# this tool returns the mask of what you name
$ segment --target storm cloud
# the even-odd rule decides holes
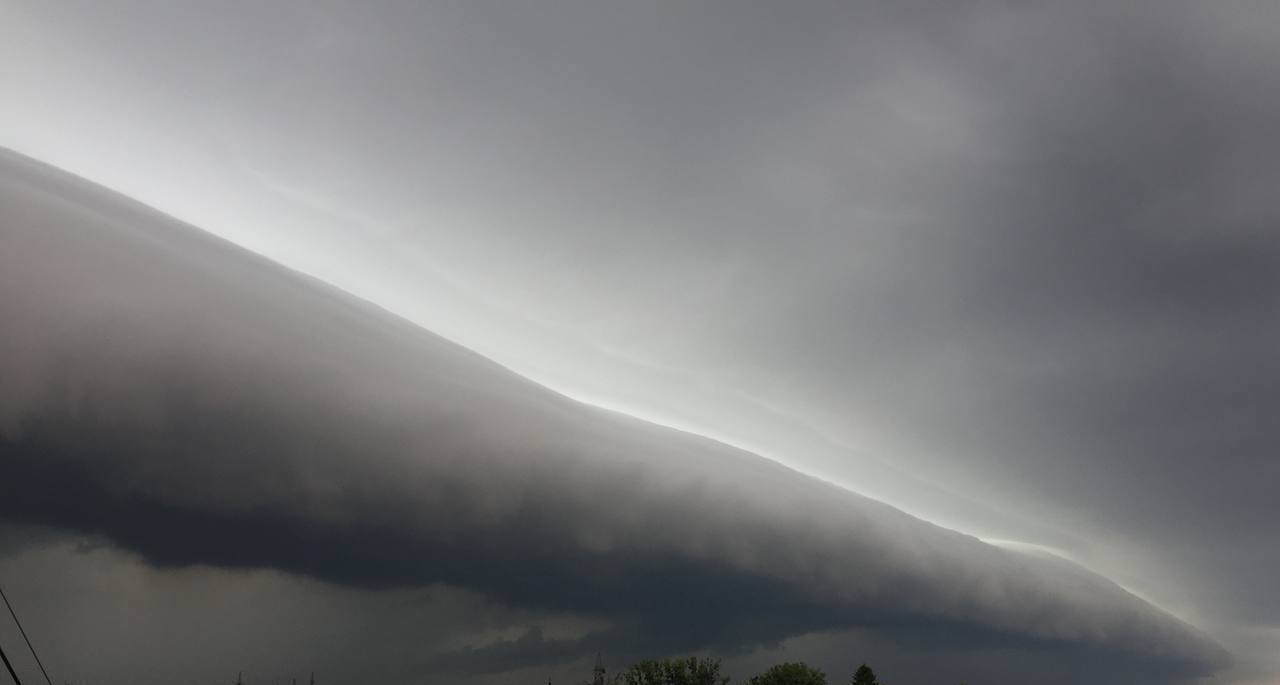
[[[561,652],[593,631],[616,643],[646,626],[645,608],[589,580],[633,570],[767,598],[788,610],[731,644],[878,618],[868,643],[921,681],[970,672],[1008,683],[1070,672],[1061,653],[1019,646],[1016,671],[984,670],[1000,647],[975,649],[925,675],[887,616],[929,615],[905,632],[966,636],[973,626],[1028,633],[961,601],[974,587],[923,592],[919,612],[880,606],[894,580],[932,587],[942,574],[902,544],[840,539],[851,516],[868,535],[899,519],[924,532],[880,537],[920,542],[978,570],[1027,563],[1034,596],[1062,584],[1066,566],[1027,559],[1027,549],[1066,557],[1205,631],[1236,657],[1220,681],[1253,685],[1280,674],[1279,499],[1280,202],[1280,12],[1274,2],[752,2],[279,2],[251,4],[9,0],[0,23],[0,144],[88,178],[317,280],[240,267],[217,241],[91,230],[64,245],[27,236],[6,255],[6,303],[27,326],[3,328],[9,359],[0,416],[31,477],[82,490],[61,503],[19,492],[23,519],[99,529],[166,568],[201,560],[231,566],[277,565],[352,587],[384,588],[471,575],[516,547],[545,587],[474,576],[489,594],[618,618],[568,635],[521,614],[506,631],[462,644],[443,664]],[[323,292],[333,285],[564,395],[550,394],[366,304],[304,306],[283,293]],[[52,211],[15,190],[0,215],[7,233]],[[783,641],[834,665],[842,631]],[[69,286],[76,281],[117,283],[107,317]],[[814,567],[752,561],[755,548],[775,538]],[[197,442],[220,458],[165,469],[176,446]],[[93,195],[90,218],[142,212],[112,195]],[[1175,677],[1140,660],[1127,681],[1167,682]],[[20,159],[5,166],[27,188],[45,172]],[[836,581],[826,576],[869,554],[884,562]],[[167,526],[209,531],[207,546],[172,535]],[[39,267],[42,258],[81,269],[59,276]],[[732,635],[716,625],[679,644]],[[163,426],[147,442],[124,426]],[[724,443],[659,429],[629,417],[678,428]],[[86,256],[94,239],[118,261]],[[169,310],[205,315],[161,321]],[[723,531],[757,529],[746,541]]]
[[[1219,666],[1226,654],[1193,629],[1098,576],[1059,560],[997,548],[728,446],[580,404],[517,377],[496,364],[361,301],[70,176],[5,153],[0,315],[8,327],[0,360],[6,477],[0,489],[0,513],[12,520],[97,534],[159,566],[269,567],[354,587],[393,588],[446,582],[513,606],[615,617],[672,649],[767,645],[789,636],[858,625],[949,622],[998,635],[1114,650],[1202,671]]]

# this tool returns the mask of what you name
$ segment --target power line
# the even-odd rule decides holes
[[[0,598],[2,598],[29,649],[30,650],[46,681],[47,685],[52,685],[51,680],[37,653],[28,637],[1,586],[0,588]],[[13,674],[13,670],[10,665],[9,669],[17,683],[17,676]],[[5,660],[6,666],[9,666],[7,658]]]
[[[16,685],[21,685],[21,682],[4,652],[1,646],[0,649],[0,657]]]

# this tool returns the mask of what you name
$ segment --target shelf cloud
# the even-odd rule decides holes
[[[6,152],[0,185],[7,221],[0,238],[0,315],[9,331],[0,348],[0,446],[7,474],[0,488],[0,515],[15,521],[100,535],[158,567],[209,566],[276,569],[341,585],[377,589],[449,584],[515,607],[605,616],[619,629],[673,649],[750,648],[817,631],[872,625],[900,628],[950,626],[957,634],[1099,650],[1210,672],[1226,659],[1222,649],[1192,628],[1101,577],[1059,559],[995,547],[732,447],[571,401],[384,311],[74,177]],[[532,633],[512,647],[542,640]]]
[[[274,661],[251,646],[274,643],[291,663],[322,663],[333,684],[376,680],[359,668],[377,661],[388,684],[454,678],[468,685],[577,680],[597,649],[611,662],[707,649],[739,680],[774,661],[809,660],[835,677],[868,659],[889,683],[1171,683],[1204,674],[1229,685],[1272,683],[1280,672],[1280,497],[1280,201],[1280,4],[1247,0],[1131,0],[1103,3],[934,2],[297,0],[256,3],[7,0],[0,36],[0,182],[0,580],[45,590],[27,601],[49,635],[73,624],[80,638],[52,646],[94,682],[224,680],[183,619],[216,615],[224,594],[257,626],[304,625],[291,645],[209,626],[210,642],[255,669]],[[161,642],[172,670],[144,677],[129,670],[148,643]],[[335,656],[339,634],[360,643],[360,660]]]

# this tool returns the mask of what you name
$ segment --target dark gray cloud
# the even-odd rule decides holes
[[[158,567],[272,568],[357,588],[390,589],[443,583],[472,590],[510,607],[606,617],[632,635],[636,653],[713,647],[737,651],[796,635],[856,625],[878,625],[1092,649],[1202,673],[1222,665],[1225,653],[1195,630],[1100,577],[1054,558],[993,547],[734,448],[576,403],[520,378],[479,356],[349,296],[70,176],[7,153],[1,185],[6,223],[0,237],[0,315],[10,330],[0,351],[0,422],[7,477],[0,486],[0,513],[12,520],[101,535]],[[565,641],[548,644],[534,632],[498,651],[542,646],[551,657],[575,653]],[[602,640],[576,637],[580,651]]]
[[[487,642],[533,623],[549,637],[575,634],[595,626],[568,616],[510,608],[458,589],[438,586],[397,590],[366,590],[313,581],[276,571],[220,569],[207,566],[159,569],[100,539],[63,532],[55,543],[0,557],[5,588],[55,682],[234,682],[238,670],[248,683],[304,682],[313,670],[320,682],[353,683],[373,681],[396,683],[422,682],[425,657],[472,642]],[[41,678],[35,664],[23,650],[6,648],[23,642],[11,622],[0,623],[0,638],[22,677]],[[546,670],[528,679],[545,682]]]

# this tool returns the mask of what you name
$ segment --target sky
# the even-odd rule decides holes
[[[962,3],[278,2],[251,4],[0,0],[0,143],[4,156],[3,311],[27,333],[6,335],[0,431],[15,471],[79,498],[9,496],[0,577],[29,619],[76,681],[135,681],[138,643],[162,643],[147,683],[193,671],[212,682],[238,669],[191,647],[216,644],[261,679],[310,663],[346,683],[374,672],[389,682],[581,680],[595,650],[615,659],[709,649],[743,676],[769,661],[803,657],[836,672],[879,658],[887,682],[1046,682],[1100,669],[1124,682],[1275,683],[1280,676],[1279,504],[1280,316],[1280,135],[1280,12],[1271,2]],[[238,250],[89,187],[92,181],[251,251]]]

